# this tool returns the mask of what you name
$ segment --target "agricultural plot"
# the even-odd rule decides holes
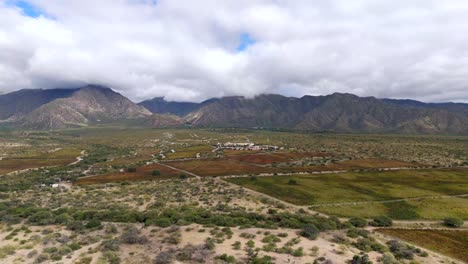
[[[130,181],[153,180],[170,179],[179,176],[180,172],[158,164],[152,164],[136,168],[136,172],[115,172],[108,174],[92,176],[84,177],[80,178],[74,183],[78,185],[100,184],[114,182]],[[158,175],[153,174],[157,171],[158,173],[159,171]]]
[[[444,169],[442,170],[408,170],[377,172],[328,174],[312,175],[231,178],[226,180],[234,183],[278,198],[298,205],[311,205],[314,210],[343,217],[374,217],[380,215],[386,215],[396,219],[440,219],[447,216],[456,216],[468,219],[468,203],[466,197],[448,197],[452,196],[468,194],[468,169]]]
[[[376,231],[384,234],[390,236],[401,239],[443,254],[449,256],[468,262],[468,230],[428,230],[394,229],[378,229]]]
[[[232,159],[244,162],[253,163],[263,165],[269,164],[286,162],[293,161],[297,159],[305,158],[320,157],[331,156],[327,153],[323,153],[297,152],[274,152],[272,153],[263,153],[243,155],[237,155],[230,158]]]
[[[357,159],[341,161],[330,163],[325,165],[307,166],[303,166],[283,165],[279,167],[284,168],[290,171],[295,172],[308,172],[331,171],[365,170],[378,169],[413,168],[420,167],[428,167],[425,165],[413,162],[405,162],[397,160],[380,159],[372,158],[367,158],[365,159]]]
[[[276,168],[264,167],[248,164],[233,160],[225,159],[212,159],[208,160],[193,160],[183,161],[167,162],[167,164],[176,168],[188,171],[200,176],[215,176],[238,175],[256,174],[263,173],[271,173],[280,172],[280,170]]]
[[[0,162],[0,175],[15,171],[42,167],[57,166],[63,166],[71,163],[75,161],[80,154],[80,150],[76,149],[67,148],[65,149],[59,149],[55,151],[43,152],[41,153],[37,152],[33,154],[31,153],[26,155],[20,156],[17,155],[12,157],[3,158]]]

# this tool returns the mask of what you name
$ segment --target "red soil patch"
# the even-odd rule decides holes
[[[117,172],[109,174],[93,176],[79,178],[79,179],[74,183],[78,185],[99,184],[113,182],[130,181],[153,180],[166,179],[176,177],[180,175],[180,172],[158,164],[152,164],[137,168],[137,172]],[[155,170],[159,170],[161,174],[160,176],[153,176],[152,173]]]
[[[266,164],[278,163],[294,161],[294,160],[299,159],[311,157],[319,157],[332,156],[328,153],[296,152],[298,153],[292,152],[275,152],[273,153],[263,153],[243,155],[235,156],[229,158],[237,160],[244,162],[259,164],[265,165]]]
[[[218,176],[235,175],[250,174],[269,173],[280,172],[282,169],[268,167],[264,167],[243,163],[236,160],[226,159],[212,159],[210,160],[193,160],[185,161],[167,162],[168,165],[184,170],[188,171],[201,176]]]

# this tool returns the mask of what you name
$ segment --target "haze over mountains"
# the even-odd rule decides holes
[[[21,90],[0,96],[0,120],[14,126],[29,129],[59,129],[99,124],[131,121],[135,124],[153,127],[166,127],[181,126],[186,124],[199,127],[225,127],[248,128],[285,129],[362,133],[450,134],[468,135],[468,104],[442,103],[424,103],[412,100],[377,99],[373,97],[360,97],[350,94],[335,93],[327,96],[304,96],[300,98],[288,97],[273,94],[257,96],[253,98],[235,97],[214,98],[201,103],[169,102],[161,98],[156,98],[136,104],[127,98],[109,88],[95,85],[90,85],[77,89]]]

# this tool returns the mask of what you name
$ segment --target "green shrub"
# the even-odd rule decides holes
[[[31,224],[42,225],[49,225],[55,223],[55,219],[53,214],[49,211],[40,211],[33,214],[29,217],[29,221]]]
[[[316,239],[318,235],[320,232],[315,225],[309,224],[304,226],[300,233],[300,235],[309,239],[312,240]]]
[[[161,174],[162,173],[158,170],[153,170],[152,172],[152,176],[160,176]]]
[[[98,229],[102,228],[102,226],[101,221],[95,218],[94,218],[89,221],[88,222],[85,226],[86,228],[91,229]]]
[[[457,217],[448,217],[443,219],[443,225],[450,227],[459,227],[463,226],[464,222],[463,220]]]
[[[292,179],[291,178],[288,182],[289,185],[298,185],[298,182],[296,180]]]
[[[369,260],[369,256],[366,254],[362,256],[356,255],[355,255],[351,261],[351,264],[372,264],[372,261]]]
[[[236,263],[236,260],[234,256],[229,255],[225,254],[221,254],[223,255],[216,256],[215,259],[219,259],[220,260],[224,263]]]
[[[372,222],[371,223],[372,226],[385,227],[387,227],[392,226],[393,222],[389,217],[383,216],[379,216],[375,218],[374,218]]]
[[[355,218],[351,218],[347,221],[355,227],[362,228],[362,227],[366,227],[367,225],[368,224],[366,219],[358,217],[353,217]]]

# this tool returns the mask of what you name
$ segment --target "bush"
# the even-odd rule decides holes
[[[154,264],[169,264],[173,263],[174,256],[174,252],[168,251],[163,251],[157,256],[154,262]]]
[[[371,221],[371,225],[381,227],[387,227],[392,226],[393,222],[391,221],[393,220],[388,217],[384,216],[379,216],[375,218],[374,218],[372,222]]]
[[[103,254],[105,258],[109,264],[119,264],[121,262],[120,258],[116,253],[111,251],[108,251]]]
[[[160,176],[161,174],[162,173],[158,170],[153,170],[152,172],[152,176]]]
[[[448,217],[444,219],[443,220],[443,225],[450,227],[459,227],[463,226],[464,222],[462,219],[455,217]]]
[[[94,218],[92,219],[84,226],[89,229],[94,229],[94,228],[98,229],[102,228],[101,221],[97,220],[99,219]]]
[[[308,224],[304,226],[300,233],[300,235],[309,239],[312,240],[316,239],[319,233],[320,233],[316,226],[315,226],[311,224]]]
[[[289,185],[298,185],[298,182],[296,180],[292,179],[291,178],[288,182]]]
[[[147,238],[144,236],[139,236],[139,232],[137,228],[132,226],[130,228],[129,226],[125,232],[124,232],[120,238],[123,243],[130,244],[144,244],[148,242]]]
[[[105,240],[101,243],[101,247],[103,251],[118,251],[120,247],[120,244],[118,240],[114,239],[108,239],[110,240]]]
[[[370,232],[364,229],[362,229],[352,228],[347,231],[347,236],[351,238],[355,238],[359,237],[368,238],[370,233]]]
[[[355,218],[351,218],[347,221],[355,227],[360,227],[358,228],[366,227],[367,225],[367,220],[363,218],[357,217],[353,217]]]
[[[51,212],[47,211],[40,211],[35,213],[29,217],[29,222],[33,224],[40,225],[49,225],[54,223],[55,221],[54,216]]]
[[[222,261],[224,263],[236,263],[236,261],[235,257],[230,255],[224,254],[220,255],[215,258],[218,259]]]
[[[425,252],[416,247],[405,244],[396,240],[391,240],[387,242],[387,244],[390,250],[397,259],[406,259],[410,260],[414,259],[414,255],[417,255],[421,257],[425,257],[427,256],[427,252]]]
[[[385,246],[382,245],[376,242],[372,239],[363,238],[359,238],[357,241],[352,243],[352,245],[356,247],[358,249],[365,252],[376,251],[382,253],[385,251]]]
[[[362,256],[356,255],[355,255],[351,261],[351,264],[372,264],[372,261],[369,260],[369,256],[366,254]]]
[[[159,218],[151,220],[146,221],[145,223],[148,224],[153,224],[160,227],[168,227],[172,225],[171,219],[163,217],[164,218]]]

